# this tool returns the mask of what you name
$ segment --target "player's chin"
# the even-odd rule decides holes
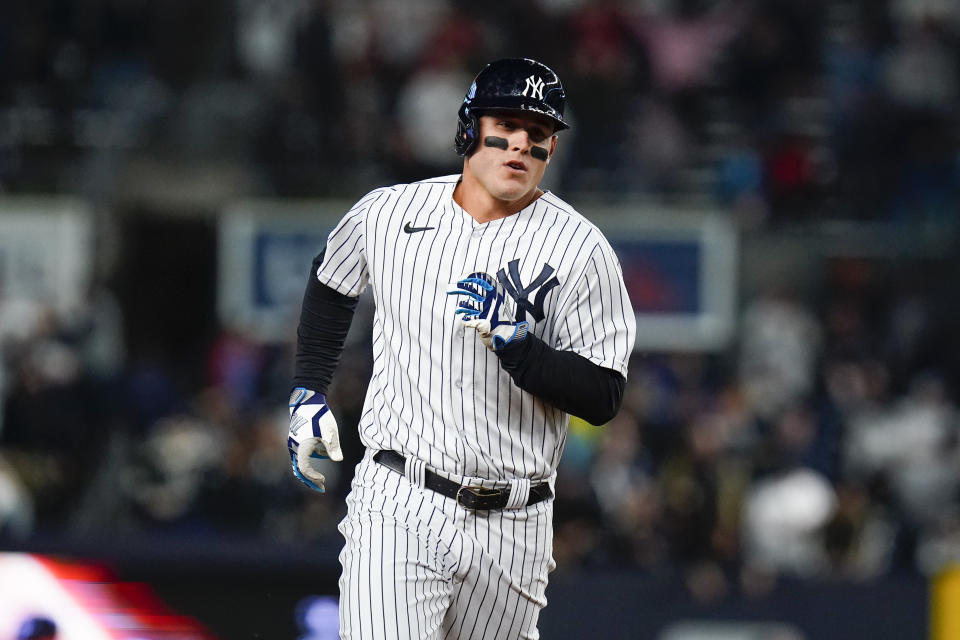
[[[529,194],[530,190],[528,189],[502,189],[494,195],[497,199],[505,203],[515,203],[524,199]]]
[[[503,176],[498,182],[501,199],[510,200],[516,200],[526,195],[536,187],[537,182],[532,174],[528,173],[518,174],[518,172]]]

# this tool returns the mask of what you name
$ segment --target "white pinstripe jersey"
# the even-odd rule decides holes
[[[373,370],[359,427],[363,445],[373,449],[392,449],[418,458],[447,474],[502,480],[517,478],[552,481],[565,443],[569,416],[517,387],[471,328],[464,328],[454,312],[458,300],[445,294],[452,282],[480,270],[510,282],[532,332],[553,348],[572,351],[599,365],[625,374],[634,342],[635,321],[617,258],[598,228],[549,191],[515,215],[480,224],[452,200],[458,175],[373,190],[359,201],[330,233],[322,262],[316,274],[320,282],[344,294],[357,297],[369,284],[374,297]]]

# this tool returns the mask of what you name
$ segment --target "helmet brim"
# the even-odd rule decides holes
[[[497,100],[478,101],[469,106],[469,113],[480,115],[487,112],[496,111],[514,112],[540,115],[550,120],[554,125],[554,132],[571,128],[555,110],[543,107],[542,103],[535,101],[525,100],[521,98],[501,98]]]

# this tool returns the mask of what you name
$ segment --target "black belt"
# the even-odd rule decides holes
[[[500,510],[507,506],[510,495],[510,489],[490,489],[477,486],[461,485],[425,468],[425,486],[430,489],[456,501],[468,510]],[[405,458],[394,450],[380,450],[373,456],[373,460],[401,474],[405,474]],[[548,483],[541,483],[530,487],[527,507],[552,497],[552,492]]]

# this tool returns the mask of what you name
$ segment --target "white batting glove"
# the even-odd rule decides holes
[[[293,391],[289,399],[290,420],[288,444],[294,475],[310,488],[320,492],[325,492],[325,478],[316,461],[328,458],[333,461],[338,462],[343,460],[337,423],[326,402],[325,395],[298,386]]]
[[[493,277],[485,273],[476,272],[460,280],[446,294],[463,296],[455,312],[459,315],[464,325],[476,330],[481,340],[489,350],[498,351],[510,344],[522,340],[526,337],[529,325],[526,321],[515,322],[510,314],[504,306],[504,294],[502,289]]]

